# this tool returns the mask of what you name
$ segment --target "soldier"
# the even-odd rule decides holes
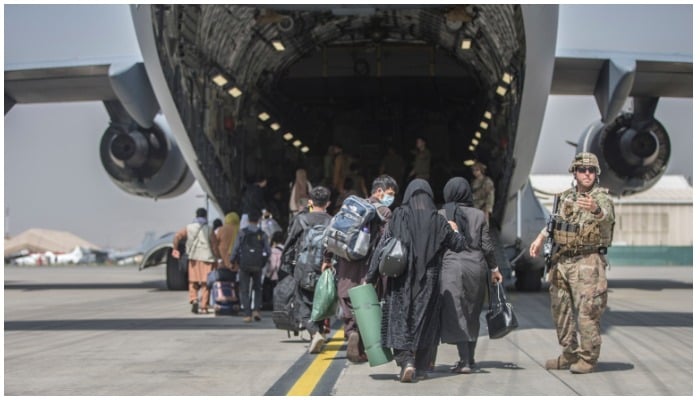
[[[474,179],[471,184],[473,197],[473,207],[480,209],[486,214],[486,221],[488,222],[492,213],[495,199],[494,188],[493,181],[485,174],[486,166],[480,162],[476,162],[472,167],[472,172],[474,176]]]
[[[415,156],[413,164],[413,168],[408,175],[410,179],[423,179],[429,182],[431,163],[431,153],[427,146],[427,142],[425,138],[419,135],[416,140],[416,149],[414,152]]]
[[[563,353],[554,359],[546,360],[545,369],[568,369],[573,373],[589,373],[595,370],[599,356],[601,343],[600,320],[607,303],[607,281],[605,273],[607,247],[611,244],[615,218],[613,204],[606,189],[597,186],[600,169],[597,158],[593,153],[583,152],[576,155],[569,169],[575,180],[576,186],[560,194],[560,207],[555,212],[554,242],[558,249],[553,256],[553,268],[549,271],[551,308],[559,343],[563,348]],[[534,257],[538,255],[547,236],[545,228],[530,245],[530,256]],[[576,330],[577,323],[580,337],[579,343]]]

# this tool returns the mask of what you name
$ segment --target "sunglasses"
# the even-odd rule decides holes
[[[586,167],[580,166],[576,168],[576,171],[579,173],[583,173],[588,172],[592,174],[596,173],[597,171],[596,167],[592,166]]]

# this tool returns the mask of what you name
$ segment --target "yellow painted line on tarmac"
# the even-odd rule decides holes
[[[286,396],[309,396],[311,394],[325,372],[331,364],[342,347],[344,340],[344,329],[337,329],[334,335],[325,345],[321,353],[317,354],[314,360],[289,391]]]

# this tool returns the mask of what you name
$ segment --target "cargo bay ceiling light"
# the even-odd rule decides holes
[[[497,90],[496,88],[496,93],[500,96],[506,96],[504,95],[508,92],[507,91],[506,87],[502,86],[498,86]]]
[[[471,150],[471,152],[475,151],[475,147],[474,145],[470,145],[468,148],[470,152]]]
[[[472,39],[467,37],[466,37],[462,39],[460,47],[461,50],[469,50],[471,47],[472,43]]]
[[[478,145],[479,141],[475,138],[474,139],[473,138],[471,142],[474,146]]]
[[[480,128],[484,130],[488,129],[488,123],[487,123],[484,121],[483,120],[480,124]]]
[[[276,122],[272,123],[269,127],[275,131],[279,130],[280,128],[280,124]]]
[[[503,75],[502,80],[504,83],[509,84],[513,81],[512,80],[513,76],[510,73],[506,72]]]
[[[212,80],[217,86],[222,87],[228,83],[228,81],[226,77],[223,74],[219,73],[212,77]]]
[[[302,142],[301,141],[297,139],[297,141],[296,139],[293,143],[292,142],[293,146],[297,147],[301,146]]]
[[[464,165],[468,167],[473,166],[475,163],[475,161],[470,159],[471,160],[466,160],[464,161]]]
[[[310,150],[308,146],[304,146],[300,149],[302,153],[306,153]]]
[[[236,86],[231,87],[233,88],[228,89],[228,93],[234,98],[236,98],[242,95],[242,91]]]
[[[475,136],[478,140],[479,139],[483,136],[482,135],[480,131],[476,131]]]
[[[258,116],[259,119],[264,122],[268,120],[270,117],[270,115],[269,114],[265,112],[261,112]]]
[[[276,49],[275,50],[280,52],[285,50],[285,48],[281,40],[277,39],[275,39],[271,41],[272,46]]]
[[[284,140],[289,141],[292,139],[293,139],[293,134],[290,132],[288,132],[283,135]]]
[[[492,117],[492,113],[489,111],[485,111],[484,116],[485,119],[490,120]]]

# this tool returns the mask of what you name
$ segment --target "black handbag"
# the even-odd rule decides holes
[[[404,273],[406,269],[408,259],[407,250],[400,240],[394,237],[391,237],[382,249],[382,253],[380,255],[379,267],[378,267],[380,274],[390,277],[396,277]]]
[[[180,253],[180,257],[178,260],[178,267],[180,272],[186,272],[188,269],[189,261],[189,257],[187,253]]]
[[[489,308],[486,317],[489,335],[490,339],[502,338],[518,327],[518,322],[511,304],[507,302],[504,289],[500,282],[494,285],[490,285],[489,294],[490,301]],[[495,290],[495,296],[491,294],[492,290]]]

